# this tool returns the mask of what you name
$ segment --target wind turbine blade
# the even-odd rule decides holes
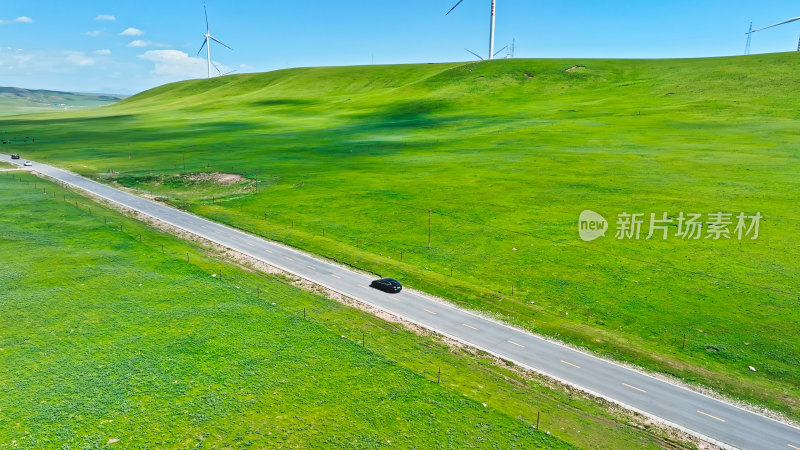
[[[231,50],[233,50],[232,48],[225,44],[220,41],[214,37],[213,36],[209,36],[209,38]]]
[[[460,0],[445,14],[448,15],[465,0]]]
[[[496,56],[509,47],[507,44],[506,46],[494,53],[494,56]]]
[[[216,69],[219,75],[222,75],[222,73],[218,66],[217,67],[216,63],[212,62],[213,67]]]
[[[229,72],[224,74],[223,76],[226,76],[231,74],[237,71],[237,69],[235,69]]]
[[[204,9],[205,19],[207,27],[207,33],[210,33],[210,29],[208,21],[207,13],[207,9],[205,3],[204,4]]]
[[[203,42],[198,52],[197,53],[198,56],[205,46],[207,42],[207,39],[204,38]]]
[[[800,17],[794,17],[796,18],[789,19],[772,25],[755,30],[751,31],[754,32],[761,31],[770,28],[775,27],[781,25],[799,20],[800,20]]]
[[[465,50],[472,54],[473,55],[478,58],[482,61],[485,59],[476,53],[470,50],[465,48]]]

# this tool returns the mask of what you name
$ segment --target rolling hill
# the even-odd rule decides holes
[[[35,144],[16,147],[24,156],[54,163],[91,177],[133,188],[204,216],[379,274],[548,336],[574,343],[614,359],[630,362],[800,418],[800,342],[786,337],[800,333],[797,287],[800,283],[797,200],[800,117],[797,113],[800,55],[794,53],[683,60],[508,60],[474,63],[292,69],[163,85],[99,110],[0,119],[0,133],[24,133],[36,138]],[[705,219],[717,213],[763,217],[759,236],[686,239],[677,235],[680,215],[699,214]],[[601,213],[613,228],[623,214],[641,214],[643,232],[637,239],[613,234],[589,243],[578,238],[578,216],[584,209]],[[667,213],[666,239],[647,239],[649,220]],[[214,174],[239,174],[240,183],[216,183]]]
[[[33,90],[11,87],[0,87],[0,116],[57,110],[70,110],[90,108],[112,104],[121,100],[127,96],[113,95],[77,93],[43,90]]]

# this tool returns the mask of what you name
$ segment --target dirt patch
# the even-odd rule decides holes
[[[585,69],[585,66],[579,65],[574,65],[570,67],[566,69],[565,68],[565,72],[570,72],[574,71],[581,70]]]
[[[214,183],[227,186],[243,183],[250,180],[238,174],[234,174],[218,172],[214,172],[212,173],[193,173],[180,175],[180,177],[192,182],[203,182]]]
[[[526,78],[532,78],[534,77],[531,73],[527,72],[525,72],[524,75]]]

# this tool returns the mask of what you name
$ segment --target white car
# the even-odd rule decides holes
[[[32,162],[30,161],[25,161],[24,166],[32,166]]]

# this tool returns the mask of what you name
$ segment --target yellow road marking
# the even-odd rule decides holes
[[[309,269],[316,270],[315,267],[314,267],[310,265],[305,266],[309,268]]]
[[[523,345],[510,340],[507,341],[512,344],[521,348],[525,348],[525,346]]]
[[[791,448],[792,448],[796,450],[800,450],[800,447],[795,446],[791,444],[786,444]]]
[[[580,369],[581,367],[572,363],[562,360],[559,361],[570,366]]]
[[[474,327],[467,324],[461,324],[466,327],[474,330],[478,330],[478,329]]]
[[[359,284],[360,287],[367,289],[369,287]]]
[[[274,253],[268,249],[264,249],[264,251],[267,251],[265,252],[272,254],[270,253]]]
[[[642,389],[636,387],[623,382],[622,384],[627,387],[631,389],[633,389],[639,391],[643,393],[646,393],[646,391]]]
[[[335,274],[331,274],[331,276],[335,277],[333,278],[341,279],[341,277]]]
[[[286,257],[287,260],[294,261],[291,257]]]
[[[434,315],[438,314],[434,312],[427,309],[423,308],[424,311],[430,314]]]
[[[698,413],[706,416],[712,418],[721,422],[726,422],[725,420],[720,418],[704,412],[699,410],[697,410]]]

